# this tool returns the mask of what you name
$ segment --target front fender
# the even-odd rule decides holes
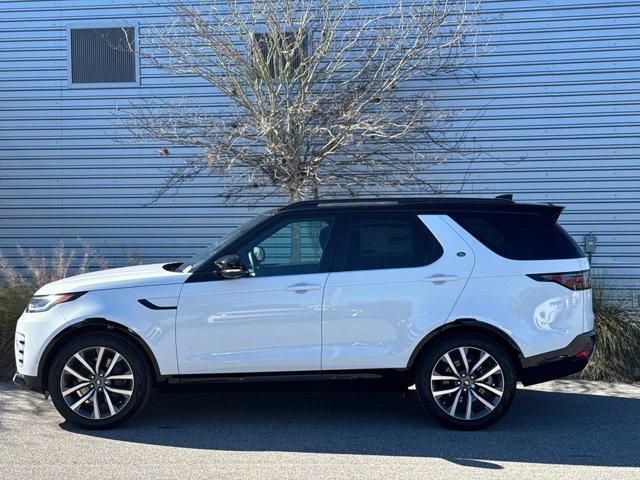
[[[176,309],[151,309],[137,301],[144,298],[156,305],[164,307],[177,307],[181,284],[103,290],[89,292],[76,300],[55,306],[48,312],[23,314],[17,325],[17,331],[27,339],[22,365],[18,364],[18,372],[28,375],[39,375],[44,359],[58,338],[70,329],[88,324],[97,319],[101,319],[135,333],[147,351],[152,355],[159,373],[163,375],[178,374],[176,349],[175,344]]]

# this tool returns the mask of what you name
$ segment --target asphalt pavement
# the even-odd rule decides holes
[[[415,395],[368,393],[291,393],[155,394],[144,411],[127,425],[108,431],[84,431],[67,424],[43,397],[15,389],[9,382],[0,383],[0,479],[19,479],[200,479],[237,478],[241,479],[412,478],[462,479],[466,478],[571,479],[640,479],[640,387],[588,382],[557,381],[538,387],[520,389],[509,413],[495,426],[480,432],[461,432],[444,429],[422,412]]]

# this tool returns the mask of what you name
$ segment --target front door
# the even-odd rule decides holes
[[[327,280],[332,230],[336,220],[332,215],[296,216],[282,219],[251,236],[237,248],[237,252],[251,276],[234,279],[219,279],[185,283],[178,303],[177,320],[177,349],[180,374],[248,373],[257,372],[319,371],[321,367],[321,310],[323,290]]]

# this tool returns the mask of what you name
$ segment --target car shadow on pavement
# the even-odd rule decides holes
[[[422,411],[414,392],[405,399],[401,394],[313,392],[292,393],[156,394],[141,414],[124,426],[112,430],[94,431],[80,430],[66,422],[61,426],[72,433],[129,442],[197,449],[236,451],[269,451],[429,457],[442,458],[461,465],[492,469],[502,468],[496,462],[519,462],[605,466],[640,466],[640,399],[529,390],[519,390],[511,409],[501,421],[485,431],[465,432],[448,430],[437,424]]]

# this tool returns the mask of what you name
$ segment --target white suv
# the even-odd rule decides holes
[[[563,208],[553,205],[519,204],[507,199],[406,199],[299,202],[259,216],[185,262],[121,268],[72,277],[46,285],[38,291],[19,320],[16,333],[17,385],[50,394],[58,411],[72,423],[91,428],[109,427],[127,420],[142,408],[152,389],[198,384],[237,385],[264,388],[267,382],[280,382],[277,388],[379,388],[405,390],[414,383],[424,408],[444,425],[465,429],[484,428],[506,413],[514,397],[516,381],[529,385],[580,371],[587,365],[595,344],[588,262],[577,245],[556,222]]]

